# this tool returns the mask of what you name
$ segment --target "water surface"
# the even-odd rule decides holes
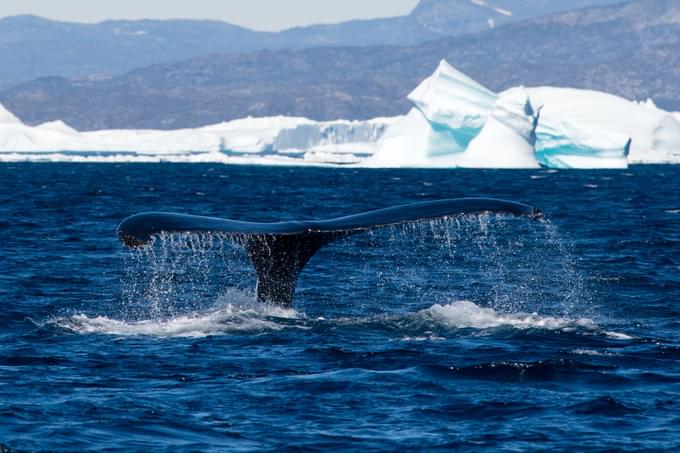
[[[196,451],[365,448],[378,450],[452,448],[527,449],[531,448],[666,449],[680,446],[680,333],[680,166],[639,166],[626,172],[482,171],[319,169],[157,164],[98,165],[78,164],[4,164],[0,166],[0,326],[0,443],[19,451],[114,451],[147,450]],[[410,202],[466,196],[501,197],[532,204],[543,209],[549,222],[483,216],[394,228],[337,242],[318,253],[301,276],[294,308],[262,306],[253,302],[254,276],[245,254],[235,245],[212,237],[161,237],[150,248],[130,253],[115,239],[115,227],[126,216],[144,211],[173,211],[259,221],[330,217]]]

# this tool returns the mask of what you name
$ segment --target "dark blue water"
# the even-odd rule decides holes
[[[16,451],[200,451],[358,448],[376,450],[417,449],[668,449],[680,447],[680,167],[640,166],[625,172],[456,171],[304,169],[202,165],[104,165],[0,164],[0,443]],[[331,245],[311,260],[300,281],[294,310],[262,306],[253,302],[254,275],[239,246],[212,237],[160,237],[151,248],[130,253],[116,240],[115,227],[126,216],[151,209],[257,220],[332,217],[395,204],[460,196],[492,196],[527,202],[543,209],[548,223],[498,217],[475,217],[384,230]]]

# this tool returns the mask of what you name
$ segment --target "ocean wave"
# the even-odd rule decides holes
[[[517,329],[535,329],[562,330],[579,328],[593,331],[598,330],[598,326],[593,320],[586,318],[575,319],[564,317],[543,316],[536,313],[501,313],[491,308],[485,308],[469,301],[459,301],[444,305],[437,304],[417,313],[418,317],[432,321],[446,327],[455,328],[490,329],[502,327],[509,327]]]
[[[216,306],[208,310],[180,315],[170,318],[127,321],[104,316],[90,316],[82,314],[54,319],[47,323],[76,333],[124,336],[147,336],[167,338],[200,337],[236,334],[254,334],[288,328],[311,329],[315,323],[329,326],[346,325],[363,326],[367,329],[385,330],[401,334],[400,341],[439,341],[447,339],[446,331],[463,329],[486,330],[505,328],[520,330],[534,329],[569,332],[582,331],[618,340],[629,340],[634,339],[626,334],[602,330],[592,319],[549,316],[532,313],[502,313],[490,308],[481,307],[471,301],[457,301],[446,305],[436,304],[426,309],[399,315],[382,315],[365,317],[337,318],[308,318],[292,308],[255,302],[250,298],[231,297],[221,297]]]
[[[198,338],[241,333],[250,334],[279,330],[292,326],[290,321],[298,319],[299,315],[294,309],[252,302],[231,303],[225,302],[217,305],[210,310],[182,315],[167,319],[153,319],[137,321],[128,321],[115,319],[105,316],[97,316],[93,317],[82,314],[54,319],[48,323],[78,334],[98,334],[118,336],[145,336],[165,338]]]
[[[609,374],[616,367],[609,365],[597,365],[582,361],[560,358],[527,362],[507,361],[495,361],[463,366],[426,365],[419,368],[424,372],[433,376],[448,378],[454,377],[459,378],[466,378],[478,380],[515,381],[544,381],[569,380],[579,376],[583,378],[587,376],[600,376],[604,374],[615,383],[620,383],[623,378]]]

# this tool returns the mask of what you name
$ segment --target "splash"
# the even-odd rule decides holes
[[[414,313],[427,302],[431,314],[449,312],[469,321],[469,327],[505,325],[540,327],[583,322],[590,317],[587,293],[568,245],[551,222],[540,223],[494,215],[478,215],[426,221],[394,226],[354,236],[323,249],[301,276],[296,306],[313,316],[340,317],[350,314],[365,316],[399,312]],[[132,250],[126,259],[126,273],[122,281],[122,297],[106,316],[92,317],[81,315],[70,318],[68,322],[76,331],[161,336],[200,336],[262,328],[276,328],[268,318],[272,313],[254,318],[247,313],[257,312],[254,293],[256,276],[244,247],[245,238],[215,234],[169,234],[159,236],[148,246]],[[216,295],[229,294],[231,299],[237,291],[239,302],[225,305]],[[481,306],[451,305],[450,300],[474,300]],[[249,307],[244,311],[234,311],[233,307]]]
[[[592,299],[572,250],[572,245],[549,219],[541,222],[528,222],[504,216],[484,216],[456,218],[454,227],[444,225],[448,239],[437,262],[448,269],[440,275],[448,286],[448,291],[435,301],[447,304],[451,299],[479,301],[497,311],[506,313],[535,312],[564,317],[593,316]]]
[[[444,304],[451,300],[475,300],[502,312],[537,312],[565,316],[577,316],[581,313],[589,312],[590,300],[581,276],[566,240],[561,237],[556,227],[548,222],[540,223],[494,215],[457,217],[395,226],[348,239],[351,246],[333,245],[331,250],[342,250],[335,256],[326,260],[333,263],[333,277],[342,276],[358,284],[353,284],[350,291],[345,288],[338,288],[339,293],[351,293],[353,303],[362,303],[367,309],[394,310],[425,301]],[[323,272],[312,264],[308,269],[315,277],[302,275],[303,282],[313,284]],[[333,287],[331,282],[323,288]],[[324,294],[313,294],[320,298]]]
[[[253,302],[252,295],[235,290],[220,297],[218,304],[210,310],[177,316],[167,319],[152,319],[137,321],[118,320],[103,316],[90,317],[82,314],[55,319],[49,323],[79,334],[97,334],[119,336],[144,336],[164,338],[200,338],[210,336],[241,334],[255,334],[287,328],[300,327],[293,322],[299,319],[298,313],[293,309]]]
[[[554,316],[537,313],[518,312],[512,313],[504,313],[491,308],[482,306],[470,301],[461,300],[442,304],[435,304],[421,310],[397,315],[379,315],[351,318],[340,318],[328,321],[336,325],[361,326],[363,329],[385,331],[395,336],[395,340],[412,342],[431,341],[443,341],[460,336],[469,336],[471,330],[475,337],[477,332],[492,336],[496,330],[514,330],[518,332],[529,331],[562,332],[588,336],[597,336],[611,340],[628,341],[636,339],[623,333],[605,330],[595,320],[585,317]]]
[[[529,329],[564,330],[578,328],[593,331],[598,330],[598,326],[593,320],[586,318],[580,318],[576,319],[559,317],[543,316],[536,313],[500,313],[490,308],[483,308],[470,301],[460,301],[445,305],[437,304],[415,314],[421,318],[449,328],[456,328],[489,329],[503,327],[509,327],[522,330]]]
[[[546,316],[535,313],[502,313],[490,308],[482,307],[470,301],[458,301],[447,304],[436,304],[426,309],[400,315],[329,319],[323,318],[311,319],[293,309],[253,302],[234,302],[233,297],[229,297],[232,302],[225,301],[210,310],[178,316],[170,319],[155,319],[136,321],[119,320],[103,316],[92,317],[82,314],[54,319],[46,323],[80,334],[89,335],[94,334],[129,337],[141,336],[163,338],[201,338],[211,336],[238,335],[254,335],[286,329],[312,329],[319,324],[330,326],[365,325],[367,329],[387,330],[416,336],[406,336],[401,340],[422,341],[445,340],[453,330],[470,329],[483,331],[504,328],[523,330],[533,329],[570,332],[579,331],[623,341],[634,339],[626,334],[602,330],[593,319]]]
[[[120,306],[112,307],[122,319],[154,319],[176,317],[184,313],[200,311],[215,305],[217,296],[235,290],[245,294],[254,286],[255,276],[251,265],[241,245],[244,239],[236,237],[225,238],[219,235],[179,234],[163,234],[156,237],[150,245],[130,250],[125,260],[125,274],[121,282],[122,294]],[[249,301],[254,300],[254,294]]]

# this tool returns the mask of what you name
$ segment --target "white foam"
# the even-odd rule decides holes
[[[183,315],[168,319],[153,319],[132,322],[114,319],[104,316],[90,317],[82,314],[53,320],[48,323],[81,334],[97,334],[119,336],[146,336],[164,338],[198,338],[239,333],[256,333],[279,330],[291,326],[290,322],[286,323],[285,320],[298,319],[298,314],[295,310],[278,306],[252,302],[241,303],[220,303],[215,307],[207,311]]]
[[[500,313],[490,308],[483,308],[470,301],[460,301],[445,305],[437,304],[418,313],[418,315],[430,319],[447,327],[458,328],[489,329],[501,327],[510,327],[518,329],[533,329],[531,328],[554,330],[561,330],[579,328],[596,331],[598,327],[595,322],[587,318],[576,319],[559,317],[543,316],[536,313]]]
[[[407,335],[399,341],[440,341],[446,339],[429,331],[434,327],[443,327],[449,329],[471,329],[484,330],[507,327],[520,330],[541,329],[568,332],[578,330],[622,341],[633,340],[631,336],[622,333],[601,330],[595,322],[588,318],[577,318],[546,316],[535,313],[502,313],[490,308],[481,307],[471,301],[458,301],[443,305],[439,303],[421,311],[399,315],[328,319],[320,317],[311,321],[293,309],[254,301],[253,296],[234,289],[221,297],[213,308],[205,311],[185,314],[166,319],[150,319],[138,321],[126,321],[103,316],[89,316],[82,314],[54,319],[46,323],[80,334],[94,334],[118,336],[143,336],[163,338],[197,338],[244,333],[255,334],[287,328],[308,329],[311,322],[358,325],[374,325],[376,321],[406,328],[415,325],[428,330],[424,335]],[[578,354],[589,354],[591,351],[577,350]],[[291,322],[296,320],[303,320],[306,322]]]
[[[635,338],[626,334],[617,332],[608,331],[604,333],[609,338],[617,340],[626,341],[634,339]]]

